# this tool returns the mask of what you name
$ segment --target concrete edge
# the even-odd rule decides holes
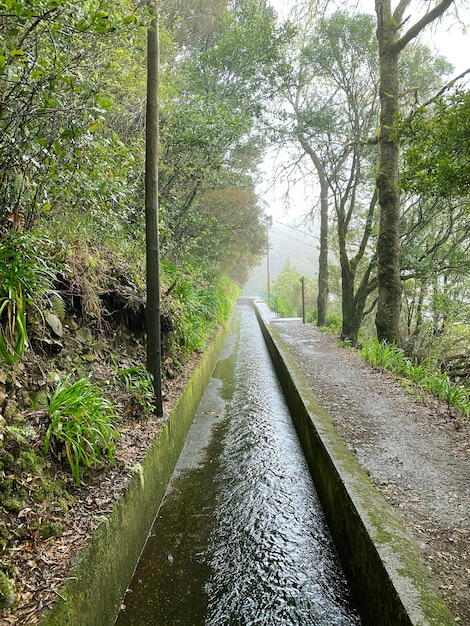
[[[40,626],[111,626],[115,621],[121,603],[171,477],[199,403],[213,371],[228,331],[229,323],[224,327],[220,327],[203,354],[200,364],[196,367],[163,428],[157,434],[147,455],[135,469],[135,473],[119,500],[115,503],[110,518],[100,525],[79,555],[77,562],[74,566],[71,580],[65,585],[52,609],[45,614]]]
[[[273,325],[265,322],[254,301],[254,308],[305,454],[326,518],[364,626],[449,626],[456,623],[454,618],[438,593],[437,587],[423,561],[419,546],[405,528],[402,521],[372,484],[365,470],[361,467],[352,451],[348,449],[323,408],[319,405],[300,370]]]

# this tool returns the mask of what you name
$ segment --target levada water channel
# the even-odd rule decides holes
[[[123,602],[123,607],[116,621],[116,626],[207,626],[238,625],[354,626],[360,624],[306,464],[253,309],[248,305],[239,305],[235,320],[190,431],[184,448]]]

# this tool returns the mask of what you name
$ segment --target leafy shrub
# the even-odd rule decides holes
[[[19,360],[23,354],[27,340],[26,319],[26,307],[50,288],[55,275],[44,259],[44,240],[31,233],[13,233],[0,240],[0,354],[7,363],[13,363]]]
[[[101,460],[103,450],[114,466],[116,441],[119,436],[113,425],[116,416],[115,409],[107,400],[100,395],[100,389],[87,378],[83,378],[70,385],[68,377],[56,387],[49,400],[49,417],[51,422],[47,430],[44,446],[44,450],[47,454],[53,440],[56,444],[63,444],[68,462],[74,479],[80,486],[80,465],[88,467],[95,467]]]
[[[238,289],[233,280],[224,277],[202,276],[196,268],[191,268],[192,274],[188,274],[186,270],[166,262],[162,266],[162,282],[172,285],[169,289],[175,301],[175,309],[173,317],[176,327],[175,335],[181,337],[181,347],[184,354],[189,354],[195,350],[203,349],[217,324],[226,322],[238,294]]]
[[[342,317],[340,314],[334,313],[329,313],[331,314],[327,314],[327,328],[332,332],[337,333],[341,332],[342,324]]]
[[[315,309],[308,311],[306,315],[306,322],[316,324],[318,320],[318,311],[315,307]]]
[[[341,332],[342,326],[342,315],[335,313],[328,313],[327,316],[327,322],[325,328],[328,332],[337,334]],[[316,324],[318,321],[318,311],[315,307],[315,309],[308,311],[306,315],[306,322]]]
[[[273,296],[276,300],[277,311],[281,317],[285,318],[290,317],[295,317],[298,315],[298,311],[294,304],[288,301],[281,297],[277,296]]]

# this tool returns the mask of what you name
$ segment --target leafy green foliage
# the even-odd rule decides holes
[[[10,363],[18,361],[23,354],[27,340],[26,317],[27,306],[46,292],[51,286],[54,277],[54,273],[45,260],[45,247],[49,242],[30,233],[13,233],[0,240],[0,353],[4,360]]]
[[[257,0],[237,0],[218,16],[214,29],[196,63],[191,74],[191,87],[201,93],[216,94],[223,97],[230,109],[244,116],[248,113],[251,119],[260,114],[272,93],[275,69],[283,60],[283,47],[293,34],[290,25],[280,28],[276,27],[276,16],[273,8],[267,5],[261,10]]]
[[[426,362],[416,364],[406,357],[403,350],[392,344],[375,339],[365,341],[361,350],[361,356],[376,367],[383,368],[411,380],[424,390],[438,397],[457,409],[465,416],[470,416],[470,394],[464,387],[453,384],[446,373],[433,371]]]
[[[467,196],[470,182],[470,91],[457,90],[454,94],[440,97],[432,102],[429,107],[421,107],[401,123],[397,132],[403,146],[404,167],[401,177],[401,185],[404,189],[427,197],[432,196],[453,200]]]
[[[80,164],[90,145],[96,144],[96,131],[100,126],[109,103],[97,93],[98,80],[89,69],[91,56],[97,64],[102,51],[96,43],[121,29],[129,30],[133,21],[128,19],[126,14],[134,12],[130,1],[111,2],[98,0],[82,3],[65,0],[38,0],[34,2],[19,0],[14,2],[7,1],[0,3],[2,18],[2,31],[0,37],[0,90],[2,94],[2,106],[0,112],[0,182],[2,189],[0,200],[0,227],[7,228],[9,220],[30,229],[40,215],[49,213],[64,195],[72,195],[74,201],[87,195],[78,193],[82,180]],[[107,181],[105,175],[97,179],[90,175],[88,181],[94,189]]]
[[[302,277],[288,260],[283,269],[277,276],[271,287],[271,297],[275,298],[274,309],[284,317],[293,317],[301,315],[302,303],[302,288],[301,279]],[[314,304],[314,286],[313,281],[304,276],[304,288],[306,311],[312,309]]]
[[[176,326],[174,333],[176,339],[179,343],[179,348],[175,347],[176,352],[181,351],[184,357],[195,350],[203,349],[217,324],[222,324],[227,321],[239,291],[237,285],[230,279],[215,274],[203,276],[193,267],[186,271],[168,262],[164,262],[162,266],[162,277],[165,284],[169,285],[174,301],[174,307],[172,312],[173,320]]]
[[[342,324],[342,317],[340,314],[332,312],[327,315],[326,325],[326,329],[329,333],[338,334],[341,332]]]
[[[182,281],[177,288],[176,293],[183,311],[181,322],[182,333],[185,339],[185,347],[188,354],[197,349],[203,349],[216,324],[226,318],[228,299],[228,295],[221,280],[213,286],[205,285],[196,286]]]
[[[95,467],[100,463],[103,451],[113,465],[114,463],[116,441],[119,436],[113,425],[116,415],[115,409],[106,399],[101,396],[100,389],[87,378],[80,379],[70,385],[68,377],[56,387],[50,398],[48,411],[50,422],[46,435],[44,446],[44,450],[47,454],[52,446],[64,445],[65,455],[76,483],[81,485],[80,466]]]
[[[124,381],[126,387],[126,391],[131,394],[134,400],[139,407],[145,411],[153,412],[155,408],[154,404],[154,391],[152,375],[144,368],[139,366],[135,366],[119,371],[119,378]]]
[[[261,12],[255,0],[239,0],[222,11],[215,6],[216,17],[200,53],[191,55],[186,48],[180,57],[179,92],[169,106],[162,107],[161,166],[160,174],[161,192],[162,248],[166,257],[180,264],[182,255],[185,262],[205,266],[236,278],[241,285],[247,278],[247,267],[262,253],[265,244],[261,213],[255,198],[252,173],[260,157],[259,147],[264,141],[254,130],[267,101],[263,97],[272,87],[272,70],[281,57],[281,45],[288,35],[283,29],[277,29],[274,11],[266,6]]]
[[[17,443],[21,444],[25,443],[36,436],[36,430],[31,425],[27,424],[13,425],[6,425],[5,430],[8,436],[14,439]]]
[[[334,334],[336,335],[341,333],[342,325],[342,317],[339,313],[331,312],[327,315],[326,325],[321,329],[329,334]],[[317,324],[318,318],[318,309],[312,309],[307,313],[306,318],[306,322],[309,323]],[[351,345],[350,339],[344,338],[345,345]]]

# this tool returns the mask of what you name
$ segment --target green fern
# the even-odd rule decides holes
[[[57,292],[52,292],[49,297],[50,302],[53,313],[62,321],[65,319],[66,306],[65,302],[62,298]]]
[[[19,444],[23,444],[32,439],[36,437],[37,434],[35,428],[28,424],[18,426],[12,425],[8,425],[5,427],[5,431],[9,437],[15,440]]]

